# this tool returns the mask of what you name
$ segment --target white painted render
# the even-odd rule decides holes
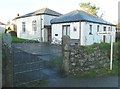
[[[17,34],[18,38],[30,39],[39,38],[40,36],[40,31],[41,27],[39,26],[40,24],[40,18],[42,17],[38,16],[31,16],[33,17],[29,17],[17,19],[16,24],[17,22]],[[37,30],[35,33],[32,29],[32,21],[34,20],[38,21],[36,22],[37,24]],[[22,22],[25,22],[26,31],[24,33],[22,30]]]
[[[70,25],[70,38],[73,39],[80,39],[80,45],[90,45],[94,43],[98,43],[103,42],[103,35],[98,35],[97,32],[97,25],[99,25],[99,32],[103,31],[103,28],[106,27],[106,31],[108,31],[109,26],[112,30],[114,34],[113,35],[113,42],[115,42],[115,37],[116,27],[114,26],[107,25],[95,23],[87,22],[71,22],[69,23],[64,23],[52,24],[52,35],[53,43],[55,43],[54,40],[55,39],[59,41],[61,41],[62,35],[62,26],[65,25]],[[106,36],[105,41],[105,42],[110,43],[110,35],[104,35]],[[92,35],[89,34],[90,30],[90,27],[88,26],[92,25]],[[74,27],[78,28],[76,29],[78,30],[74,31]],[[58,36],[55,36],[55,34],[58,34]]]
[[[45,15],[36,15],[38,16],[34,16],[22,18],[16,19],[17,30],[17,34],[18,38],[31,39],[35,40],[33,39],[40,40],[41,38],[41,27],[42,29],[42,38],[43,42],[47,42],[48,38],[47,31],[47,29],[43,27],[46,25],[50,25],[50,20],[56,17],[57,16]],[[35,31],[32,30],[32,21],[33,21],[36,20],[37,28],[37,30]],[[25,22],[26,30],[24,33],[22,30],[22,22]],[[42,28],[41,26],[42,24]]]
[[[52,24],[52,39],[54,44],[56,39],[56,41],[61,41],[62,39],[62,26],[65,25],[70,25],[70,38],[73,39],[79,39],[79,33],[80,23],[78,22],[74,22],[70,23],[62,23],[56,24]],[[74,31],[74,27],[76,27],[76,31]],[[58,34],[58,36],[55,36],[55,34]]]

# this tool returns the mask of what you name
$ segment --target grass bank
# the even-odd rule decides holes
[[[12,43],[17,43],[30,42],[37,42],[39,41],[25,39],[14,37],[16,36],[12,36]]]
[[[33,89],[33,87],[41,87],[49,82],[46,80],[39,80],[37,81],[36,81],[23,85],[25,87],[29,87],[29,89]]]

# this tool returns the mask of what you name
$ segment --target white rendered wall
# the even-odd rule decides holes
[[[69,23],[62,23],[56,24],[52,24],[52,39],[57,39],[59,41],[63,40],[61,39],[62,37],[62,26],[65,25],[70,25],[70,38],[73,39],[79,39],[79,30],[80,32],[79,28],[80,28],[79,22],[73,22]],[[74,31],[74,26],[76,29],[76,31]],[[55,34],[58,34],[58,36],[55,36]]]
[[[42,28],[44,24],[42,20],[40,19],[44,17],[42,16],[37,15],[39,16],[37,16],[27,17],[18,19],[16,20],[17,24],[17,35],[19,38],[30,39],[40,39],[41,35],[41,20],[42,22]],[[33,21],[36,20],[37,30],[35,31],[32,30],[32,21]],[[22,22],[25,22],[26,30],[24,33],[22,30]]]
[[[100,24],[87,22],[81,22],[81,37],[82,41],[81,39],[81,45],[90,45],[94,43],[98,43],[103,42],[103,35],[98,35],[97,32],[97,25],[99,25],[99,32],[102,32],[104,27],[106,27],[106,31],[108,31],[109,26],[110,27],[114,33],[113,38],[114,43],[115,41],[115,31],[116,27],[114,26]],[[107,42],[105,43],[110,43],[110,35],[105,35],[106,37],[105,41]],[[89,34],[90,30],[90,25],[92,25],[92,35]]]
[[[19,38],[30,39],[41,39],[41,27],[42,29],[42,38],[43,42],[47,42],[48,38],[47,33],[47,29],[43,27],[45,26],[43,25],[51,25],[50,22],[50,20],[56,17],[57,16],[43,15],[36,15],[38,16],[34,16],[22,18],[16,20],[17,28],[17,35]],[[33,31],[32,28],[32,21],[33,21],[36,20],[37,27],[37,31]],[[26,32],[23,32],[22,29],[22,22],[25,22],[26,26]],[[42,25],[42,27],[40,26]],[[42,24],[41,23],[42,21]]]
[[[43,20],[44,18],[44,24],[47,25],[51,25],[50,21],[58,16],[45,15],[44,16]]]
[[[62,26],[65,25],[70,25],[70,38],[73,39],[79,39],[79,37],[81,38],[80,43],[82,45],[90,45],[95,43],[99,43],[103,42],[103,35],[98,35],[97,32],[97,27],[99,24],[99,32],[102,32],[104,27],[106,27],[106,31],[108,31],[109,26],[112,30],[114,34],[113,36],[113,40],[115,43],[115,33],[116,27],[114,26],[106,25],[95,23],[85,22],[81,22],[81,31],[80,28],[80,22],[72,22],[70,23],[66,23],[52,24],[52,39],[54,39],[54,38],[58,40],[59,41],[61,41],[62,35]],[[104,35],[106,36],[105,41],[106,43],[110,43],[110,35]],[[92,35],[89,34],[90,30],[90,25],[92,25]],[[77,31],[74,31],[73,28],[76,27],[77,29]],[[55,34],[58,34],[58,36],[55,36]],[[80,32],[80,36],[79,34]]]

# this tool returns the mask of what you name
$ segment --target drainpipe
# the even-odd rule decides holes
[[[79,42],[80,40],[79,44],[81,45],[81,20],[79,23]]]
[[[41,23],[41,26],[40,33],[41,31],[40,36],[41,36],[40,39],[41,37],[41,42],[43,42],[42,33],[42,19],[43,21],[42,17],[42,15],[40,19]]]

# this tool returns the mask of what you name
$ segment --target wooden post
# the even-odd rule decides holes
[[[111,37],[111,45],[110,58],[110,70],[112,70],[112,66],[113,56],[113,32],[97,32],[97,34],[101,35],[99,34],[106,35],[110,35]]]
[[[62,68],[63,66],[63,70],[65,73],[66,76],[69,72],[69,64],[70,50],[70,37],[68,36],[63,36],[62,39],[62,47],[63,59],[63,63]]]
[[[113,35],[111,35],[111,47],[110,60],[110,70],[112,70],[112,66],[113,54]]]

